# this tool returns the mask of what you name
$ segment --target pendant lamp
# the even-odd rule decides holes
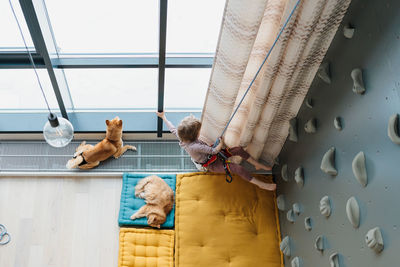
[[[48,110],[49,111],[48,120],[44,126],[43,130],[43,134],[45,139],[48,144],[54,147],[63,147],[69,144],[73,138],[74,130],[72,124],[66,119],[62,117],[58,117],[53,113],[52,113],[50,108],[45,94],[41,83],[39,78],[35,64],[31,54],[27,46],[21,27],[13,7],[11,0],[9,0],[10,5],[12,12],[14,16],[27,52],[38,82],[40,88]]]

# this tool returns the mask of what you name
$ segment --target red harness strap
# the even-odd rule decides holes
[[[202,165],[203,167],[207,167],[213,163],[218,159],[219,159],[222,161],[224,169],[226,173],[226,181],[229,183],[231,183],[233,178],[229,167],[229,163],[227,160],[228,158],[232,156],[232,154],[230,153],[228,148],[224,149],[223,149],[217,154],[208,156],[208,160],[204,163]],[[229,176],[229,180],[228,178]]]

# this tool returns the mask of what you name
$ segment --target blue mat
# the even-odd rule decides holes
[[[148,226],[146,217],[138,219],[132,220],[130,218],[139,208],[146,204],[143,199],[135,198],[135,187],[139,180],[152,174],[134,174],[124,173],[123,178],[123,182],[121,196],[119,217],[118,222],[120,226]],[[155,174],[163,179],[173,190],[175,193],[176,178],[176,174]],[[174,222],[175,204],[173,208],[168,215],[165,223],[161,225],[161,228],[174,228]]]

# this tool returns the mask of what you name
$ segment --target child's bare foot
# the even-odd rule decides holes
[[[258,170],[262,169],[267,171],[271,171],[272,169],[272,167],[267,166],[261,163],[250,157],[247,160],[248,162],[254,166],[256,170]]]
[[[249,181],[252,183],[256,185],[262,189],[272,191],[276,190],[276,184],[272,183],[266,183],[255,178],[253,178]]]

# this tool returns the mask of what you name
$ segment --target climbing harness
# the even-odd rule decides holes
[[[216,140],[213,146],[214,149],[220,142],[220,139],[224,134],[243,101],[257,77],[262,68],[270,55],[277,42],[287,25],[299,4],[301,0],[298,0],[292,10],[281,29],[274,41],[266,56],[257,71],[254,77],[248,87],[237,106],[230,118],[227,124],[223,130],[221,134]],[[224,167],[226,174],[226,179],[229,184],[232,180],[232,176],[229,169],[229,163],[227,159],[228,159],[224,154],[224,153],[219,152],[218,154],[219,158],[223,160]],[[228,175],[230,178],[230,180],[228,180]]]
[[[213,155],[209,155],[208,158],[206,162],[201,164],[202,166],[206,168],[217,160],[219,160],[218,159],[222,161],[224,170],[225,170],[226,176],[226,181],[229,183],[231,183],[233,179],[233,177],[231,173],[229,165],[230,161],[227,159],[233,155],[230,153],[228,148],[225,149],[223,149],[218,153]]]
[[[11,237],[7,231],[6,227],[2,224],[0,224],[0,245],[4,245],[8,244],[11,240]]]

